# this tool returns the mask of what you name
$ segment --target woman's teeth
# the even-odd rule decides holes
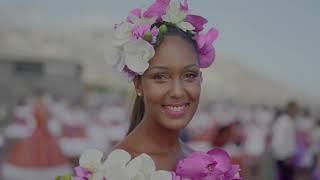
[[[182,111],[185,107],[187,105],[183,105],[181,106],[166,106],[169,110],[177,112]]]

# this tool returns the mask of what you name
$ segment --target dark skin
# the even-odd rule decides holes
[[[192,118],[197,109],[200,95],[202,78],[200,70],[198,66],[198,58],[196,50],[190,43],[178,36],[167,36],[156,50],[156,54],[149,62],[149,67],[141,77],[134,80],[135,90],[143,95],[145,106],[145,112],[141,122],[122,142],[115,146],[115,149],[124,149],[134,157],[144,153],[148,154],[154,161],[158,170],[166,170],[171,171],[175,168],[177,161],[186,157],[192,153],[192,150],[181,141],[179,139],[179,134],[181,129],[185,128]],[[174,106],[179,107],[185,107],[185,113],[178,117],[174,117],[167,113],[168,108]]]

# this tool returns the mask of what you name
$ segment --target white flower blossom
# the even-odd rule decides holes
[[[191,24],[189,22],[183,21],[186,19],[187,13],[182,10],[181,9],[180,4],[180,0],[171,0],[169,6],[169,7],[166,13],[162,18],[164,21],[169,22],[174,24],[178,27],[184,31],[190,30],[190,31],[195,29],[195,27]]]
[[[132,32],[133,25],[130,23],[125,21],[118,25],[117,26],[114,31],[112,39],[112,43],[114,46],[115,47],[120,47],[124,45],[126,43],[132,39]]]
[[[88,150],[81,155],[80,160],[80,166],[89,170],[92,174],[89,180],[101,180],[105,178],[109,180],[171,180],[172,176],[170,172],[164,171],[156,171],[155,164],[151,157],[145,154],[140,155],[131,160],[131,155],[127,152],[123,150],[118,149],[111,152],[107,159],[106,159],[104,163],[101,162],[103,154],[97,150]]]
[[[143,15],[145,11],[145,10],[142,9],[141,12],[141,18],[138,17],[132,14],[129,15],[130,20],[131,20],[134,25],[134,26],[139,25],[144,25],[146,24],[151,26],[152,25],[156,22],[157,18],[158,17],[144,17]]]
[[[124,64],[131,70],[139,74],[143,74],[144,71],[148,68],[149,64],[149,60],[154,56],[155,52],[154,47],[146,41],[142,39],[136,39],[138,40],[134,40],[130,41],[123,46]]]
[[[123,57],[121,48],[115,48],[113,46],[111,51],[107,51],[105,55],[105,59],[107,63],[108,64],[110,65],[117,70],[121,72],[123,70],[124,66],[125,66]]]

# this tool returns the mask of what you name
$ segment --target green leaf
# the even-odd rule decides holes
[[[64,175],[63,177],[62,175],[62,180],[72,180],[72,179],[71,175]]]

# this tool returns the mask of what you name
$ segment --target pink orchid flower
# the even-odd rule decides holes
[[[143,25],[138,25],[133,27],[132,32],[133,37],[137,38],[135,39],[143,38],[143,37],[145,33],[150,31],[150,25],[146,24],[141,24]]]
[[[155,17],[162,18],[160,17],[166,14],[167,7],[169,6],[170,0],[157,0],[144,12],[143,16],[146,17]]]
[[[195,31],[196,32],[200,32],[204,29],[204,25],[208,22],[207,19],[203,18],[202,16],[194,15],[187,15],[186,17],[186,21],[192,24],[195,28],[194,32]]]
[[[138,74],[130,69],[129,70],[128,66],[125,65],[122,71],[127,74],[127,77],[129,80],[133,80]]]
[[[78,166],[74,168],[75,174],[76,172],[76,177],[73,178],[76,180],[89,180],[89,179],[92,174],[91,172],[80,166]]]
[[[196,35],[195,39],[197,43],[197,45],[199,56],[199,64],[200,68],[206,68],[210,66],[213,62],[215,57],[215,50],[212,43],[215,41],[218,36],[218,32],[215,28],[211,28],[207,33],[208,34],[200,34]]]
[[[189,9],[188,2],[188,0],[184,0],[184,1],[180,3],[180,6],[181,10],[185,12],[186,13],[188,13]]]
[[[131,19],[131,15],[134,16],[138,17],[139,18],[143,17],[142,16],[142,10],[140,8],[136,8],[136,9],[131,10],[128,17],[127,16],[127,21],[131,23],[133,23]]]
[[[145,33],[148,32],[150,32],[152,36],[152,40],[151,43],[155,43],[159,32],[159,27],[158,29],[155,25],[150,31],[150,25],[144,24],[142,25],[138,25],[133,27],[132,32],[133,37],[137,38],[135,39],[143,38]]]
[[[149,24],[141,24],[134,26],[132,29],[132,34],[136,39],[143,38],[145,33],[148,32],[150,32],[152,35],[152,42],[150,43],[155,43],[157,36],[159,32],[159,29],[157,27],[153,27],[150,31],[151,25]],[[127,16],[127,21],[131,23],[133,23],[133,19],[132,21],[131,17],[134,16],[140,19],[142,18],[142,10],[139,8],[137,8],[130,11],[128,18]]]
[[[238,180],[242,179],[237,175],[240,170],[239,166],[231,164],[231,159],[229,155],[223,150],[219,149],[215,149],[206,153],[200,152],[195,152],[185,159],[181,160],[178,164],[175,173],[173,173],[173,180]]]
[[[201,16],[189,14],[189,9],[188,0],[183,0],[185,1],[181,2],[180,6],[181,10],[185,12],[187,14],[186,18],[186,22],[188,22],[192,24],[195,28],[194,32],[200,32],[204,29],[203,26],[208,22],[207,19],[206,19]]]

